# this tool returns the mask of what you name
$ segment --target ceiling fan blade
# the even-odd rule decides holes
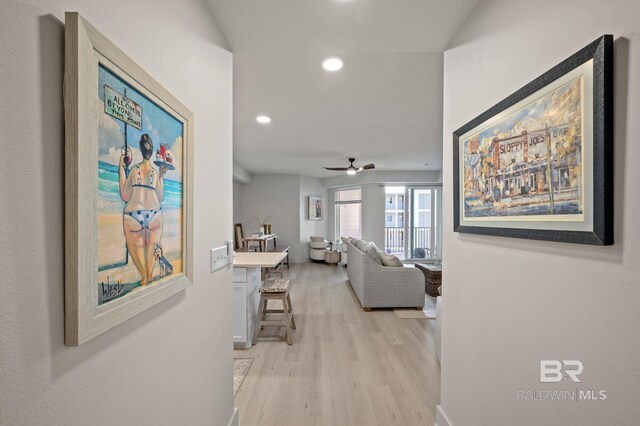
[[[376,166],[372,163],[365,165],[358,168],[357,167],[357,172],[374,169],[375,167]]]
[[[349,169],[350,168],[344,168],[346,167],[340,168],[336,168],[324,167],[324,169],[331,171],[345,171]]]

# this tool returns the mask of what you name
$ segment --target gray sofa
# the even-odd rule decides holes
[[[348,256],[347,273],[348,279],[364,310],[368,311],[372,308],[390,308],[411,307],[422,310],[425,300],[424,276],[422,272],[411,265],[406,265],[402,267],[396,267],[382,266],[377,263],[368,255],[355,246],[351,242],[347,242],[347,252]]]

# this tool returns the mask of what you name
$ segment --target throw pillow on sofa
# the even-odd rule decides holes
[[[366,251],[370,246],[369,242],[363,240],[358,246],[358,249],[359,247],[361,251],[366,252]]]
[[[364,251],[373,261],[379,265],[382,265],[382,263],[377,246],[372,242],[368,244],[367,243]]]
[[[394,267],[402,267],[404,266],[402,262],[397,256],[393,255],[383,252],[379,251],[378,253],[381,260],[383,266]]]
[[[367,242],[361,239],[357,239],[354,241],[352,241],[352,244],[357,248],[362,251],[364,251],[364,244],[367,244]]]

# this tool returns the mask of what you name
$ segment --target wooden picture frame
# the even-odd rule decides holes
[[[308,196],[308,220],[323,220],[324,216],[324,198],[317,196]]]
[[[66,141],[65,174],[65,345],[80,345],[190,286],[193,279],[193,113],[159,83],[76,12],[66,12],[65,17],[65,63],[64,96]],[[122,132],[124,148],[108,147],[118,131]],[[134,149],[139,138],[140,152]],[[137,154],[141,161],[133,166]],[[110,154],[115,160],[105,160]],[[112,133],[105,133],[108,126]]]
[[[453,134],[454,232],[598,245],[613,245],[613,35],[604,35],[565,60],[457,130]]]

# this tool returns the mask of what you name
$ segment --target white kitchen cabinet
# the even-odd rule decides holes
[[[250,348],[254,330],[260,296],[259,292],[260,284],[260,267],[234,267],[233,274],[233,336],[234,346],[238,348]]]

